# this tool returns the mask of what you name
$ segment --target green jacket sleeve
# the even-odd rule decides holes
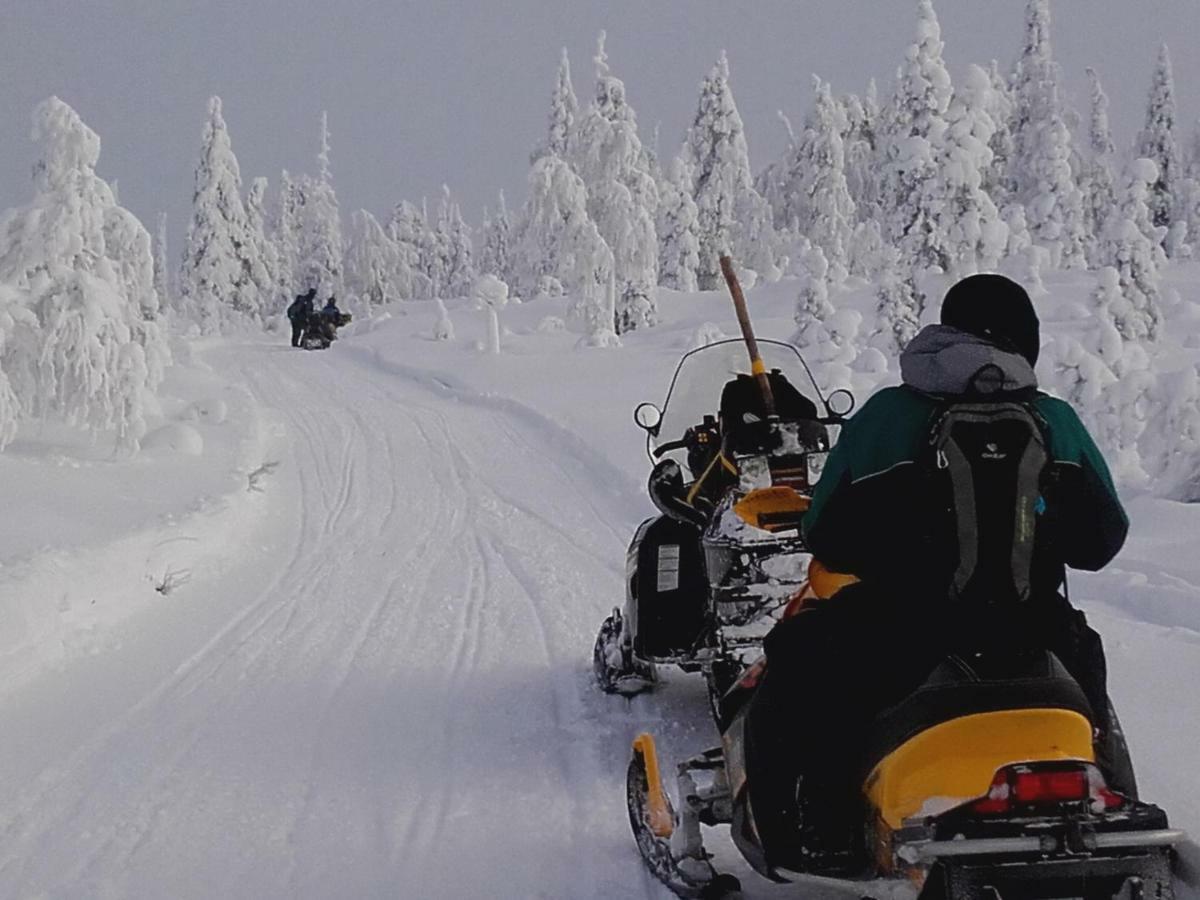
[[[1129,521],[1117,494],[1110,471],[1100,451],[1071,406],[1060,399],[1042,396],[1036,404],[1049,425],[1051,455],[1060,473],[1055,494],[1047,500],[1055,506],[1059,551],[1065,564],[1073,568],[1094,571],[1103,567],[1119,552],[1127,536]]]

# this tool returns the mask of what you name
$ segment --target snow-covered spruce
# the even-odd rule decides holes
[[[697,233],[699,244],[698,286],[700,290],[719,289],[723,282],[719,262],[720,255],[731,253],[738,262],[768,280],[778,279],[779,275],[770,210],[762,196],[754,189],[744,129],[729,83],[729,64],[724,51],[702,84],[697,110],[685,143],[686,159],[693,181],[693,198],[697,206]]]
[[[167,230],[167,214],[163,212],[158,214],[157,227],[154,237],[153,250],[153,273],[154,291],[157,296],[159,309],[170,309],[173,303],[172,274],[173,268],[169,261]]]
[[[593,100],[578,121],[572,144],[571,163],[586,187],[588,213],[613,254],[617,287],[615,329],[618,334],[657,323],[658,245],[655,218],[659,200],[656,182],[647,167],[647,160],[637,131],[636,114],[627,100],[624,83],[610,73],[604,45],[606,35],[601,31],[596,54],[596,84]]]
[[[676,156],[669,165],[665,177],[659,184],[659,203],[656,229],[659,242],[659,284],[665,287],[686,292],[697,291],[697,270],[699,263],[699,241],[697,235],[697,222],[698,210],[691,194],[691,179],[684,160]]]
[[[1121,292],[1128,301],[1128,307],[1116,319],[1116,327],[1124,339],[1129,341],[1152,340],[1157,338],[1162,319],[1159,291],[1159,268],[1166,260],[1161,244],[1165,229],[1153,227],[1148,201],[1151,189],[1157,178],[1157,166],[1152,160],[1138,159],[1130,165],[1124,192],[1118,205],[1113,207],[1105,224],[1098,257],[1118,272]]]
[[[1086,266],[1086,237],[1082,195],[1071,167],[1072,142],[1057,90],[1058,67],[1051,56],[1049,0],[1028,0],[1025,45],[1014,75],[1014,148],[1009,167],[1009,179],[1014,189],[1013,199],[1025,206],[1029,229],[1034,242],[1049,252],[1051,266],[1069,268]]]
[[[900,254],[895,248],[888,246],[882,250],[883,263],[878,276],[875,321],[869,340],[869,345],[881,351],[888,359],[896,359],[919,330],[921,305],[919,296],[915,286],[911,270],[903,270]]]
[[[563,159],[549,154],[534,163],[529,176],[530,192],[521,217],[521,233],[514,252],[513,270],[517,278],[518,294],[525,300],[577,291],[582,281],[589,282],[595,279],[595,266],[588,266],[606,253],[611,267],[611,254],[588,214],[586,190],[582,180]],[[604,247],[602,252],[592,239],[592,234]],[[583,260],[575,257],[576,248],[585,255]],[[602,276],[607,281],[607,269]]]
[[[316,180],[306,176],[301,180],[305,199],[300,224],[299,250],[302,269],[302,281],[307,288],[316,288],[319,301],[343,292],[343,260],[344,248],[338,202],[334,188],[330,163],[330,143],[327,114],[322,112],[320,122],[318,164],[318,175]]]
[[[1083,157],[1083,168],[1079,179],[1084,198],[1085,229],[1088,235],[1088,261],[1091,266],[1100,266],[1099,239],[1109,212],[1115,203],[1114,166],[1115,148],[1112,140],[1108,114],[1109,101],[1095,70],[1089,67],[1087,71],[1090,85],[1090,118],[1088,150]]]
[[[410,297],[412,292],[412,274],[396,243],[386,233],[376,218],[367,210],[359,210],[351,215],[351,239],[345,262],[345,279],[347,290],[369,307],[378,307],[391,302]]]
[[[438,267],[444,277],[443,290],[447,296],[456,297],[466,296],[470,292],[476,276],[474,260],[474,250],[470,229],[463,218],[459,204],[453,200],[449,187],[443,184],[443,194],[439,212],[436,245],[445,256]]]
[[[881,204],[885,222],[885,237],[901,250],[902,255],[914,265],[924,269],[935,267],[945,270],[947,261],[941,250],[942,241],[934,237],[937,167],[933,148],[946,126],[944,119],[952,94],[951,80],[943,60],[940,28],[931,0],[918,0],[917,34],[898,73],[894,95],[889,108],[880,148]]]
[[[807,200],[807,207],[799,207],[791,211],[802,232],[812,243],[821,248],[829,265],[829,279],[836,284],[843,282],[848,270],[849,249],[855,218],[855,208],[846,177],[845,148],[842,135],[849,127],[842,107],[833,100],[829,84],[813,76],[814,104],[800,143],[802,166],[805,175],[800,179],[801,193]]]
[[[109,186],[94,173],[100,150],[100,139],[64,101],[53,96],[34,109],[33,137],[42,151],[35,167],[35,193],[30,204],[8,211],[0,221],[0,441],[0,447],[12,440],[19,417],[56,417],[98,433],[113,433],[120,449],[135,451],[145,431],[145,414],[171,356],[158,324],[150,318],[157,309],[150,235],[133,214],[118,205]]]
[[[291,298],[280,289],[281,278],[279,253],[267,232],[264,205],[268,183],[266,177],[259,177],[252,180],[245,204],[248,240],[250,245],[249,262],[249,276],[255,285],[260,299],[261,316],[267,321],[276,319],[286,308]]]
[[[200,157],[196,170],[192,212],[179,280],[179,303],[177,318],[181,326],[197,328],[202,334],[214,334],[261,321],[262,300],[251,274],[253,263],[246,214],[241,195],[241,176],[222,114],[221,99],[215,96],[209,100],[207,121],[203,132]]]
[[[300,185],[293,179],[285,168],[281,173],[275,214],[271,222],[269,236],[276,251],[278,268],[275,294],[290,304],[293,295],[306,290],[299,277],[300,224],[304,201]]]
[[[479,258],[478,269],[480,274],[492,274],[507,282],[511,275],[511,237],[512,227],[504,193],[501,189],[498,198],[498,205],[494,215],[488,215],[486,210],[481,230],[483,243]]]
[[[433,282],[427,273],[428,267],[424,260],[426,249],[432,242],[429,227],[423,210],[405,199],[394,210],[387,227],[388,236],[395,242],[403,267],[407,268],[411,278],[411,291],[406,299],[430,299],[435,296]]]
[[[539,146],[531,155],[530,163],[535,163],[543,156],[550,154],[566,159],[568,155],[578,116],[578,101],[572,84],[568,51],[563,47],[555,87],[552,94],[550,111],[548,115],[548,130],[545,143]]]
[[[933,216],[932,241],[954,276],[960,277],[995,268],[1007,244],[1008,229],[991,198],[984,189],[984,175],[992,166],[990,142],[996,128],[987,110],[991,107],[991,80],[987,72],[978,66],[971,65],[946,113],[944,130],[935,136],[934,151],[938,176],[930,184],[935,197],[931,209]]]
[[[1160,48],[1152,80],[1144,126],[1138,137],[1135,149],[1136,155],[1152,160],[1157,165],[1157,177],[1151,186],[1147,200],[1153,226],[1164,229],[1164,250],[1172,243],[1166,239],[1173,227],[1175,209],[1174,190],[1182,169],[1179,149],[1175,134],[1175,118],[1174,84],[1168,47],[1164,42]],[[1181,244],[1184,238],[1177,233],[1175,243]]]

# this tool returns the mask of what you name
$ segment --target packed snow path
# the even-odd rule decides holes
[[[121,628],[111,639],[24,687],[0,692],[0,897],[451,898],[630,898],[670,896],[643,870],[628,829],[622,785],[632,735],[653,729],[666,762],[715,742],[700,680],[669,672],[663,689],[632,701],[599,695],[590,680],[590,648],[599,620],[621,596],[625,545],[647,503],[631,480],[575,435],[508,398],[481,398],[430,373],[391,364],[352,339],[319,354],[259,343],[209,348],[205,361],[249,390],[275,434],[277,469],[262,482],[269,515],[224,571],[194,580]],[[1146,797],[1165,803],[1177,825],[1200,832],[1200,793],[1193,769],[1200,740],[1200,698],[1180,687],[1200,680],[1200,572],[1194,565],[1194,509],[1173,506],[1173,520],[1155,523],[1163,511],[1144,502],[1133,508],[1138,537],[1108,572],[1074,582],[1108,644],[1113,692],[1129,735]],[[742,877],[753,898],[781,895],[748,872],[725,837],[709,831],[719,864]],[[858,895],[805,885],[804,897]]]
[[[619,590],[629,523],[584,460],[567,458],[509,415],[442,397],[350,353],[304,353],[256,345],[213,352],[208,362],[236,376],[286,420],[288,451],[267,490],[287,493],[280,539],[263,555],[249,551],[219,583],[179,595],[179,603],[204,604],[214,592],[232,613],[204,647],[153,684],[129,676],[131,695],[72,752],[54,742],[53,712],[17,720],[45,730],[30,737],[29,751],[55,763],[24,785],[5,778],[0,806],[0,896],[352,897],[638,896],[650,889],[627,834],[622,801],[600,756],[627,748],[624,732],[606,743],[586,706],[603,703],[588,684],[588,650],[600,615]],[[86,707],[90,696],[118,688],[83,663],[29,706]],[[137,640],[175,642],[175,636],[147,629]]]

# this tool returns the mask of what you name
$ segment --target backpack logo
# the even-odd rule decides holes
[[[985,446],[985,450],[981,455],[983,459],[992,460],[1002,460],[1007,458],[1008,453],[1000,451],[998,444],[989,442]]]

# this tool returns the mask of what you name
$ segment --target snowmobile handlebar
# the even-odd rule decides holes
[[[686,438],[660,444],[652,450],[652,454],[655,459],[661,458],[664,454],[677,450],[688,448],[689,442]]]

